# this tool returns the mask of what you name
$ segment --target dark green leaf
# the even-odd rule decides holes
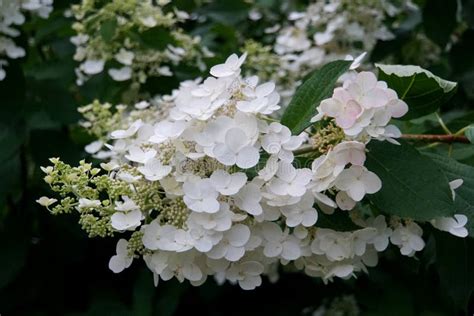
[[[404,100],[409,105],[409,112],[401,119],[406,120],[417,118],[435,112],[438,108],[449,100],[455,94],[457,83],[441,79],[430,72],[420,67],[409,65],[405,66],[399,65],[389,65],[375,64],[379,70],[379,79],[385,81],[389,87],[396,91],[400,99]]]
[[[107,20],[102,23],[100,29],[100,34],[104,41],[111,41],[115,35],[116,30],[117,26],[117,22],[116,18],[112,18],[114,19]]]
[[[463,179],[463,184],[455,190],[454,212],[465,214],[468,218],[467,226],[470,236],[474,237],[474,167],[460,163],[451,158],[435,154],[427,153],[426,155],[440,167],[447,177],[450,182],[457,179]]]
[[[334,61],[313,72],[313,74],[299,87],[287,108],[282,116],[281,123],[285,125],[291,130],[293,134],[298,134],[311,125],[310,120],[316,113],[316,108],[320,102],[330,96],[339,77],[347,71],[351,65],[351,61]]]
[[[5,181],[0,182],[0,206],[4,202],[7,196],[16,196],[20,192],[21,184],[21,163],[20,152],[22,144],[25,139],[25,132],[24,128],[21,124],[17,123],[16,126],[7,126],[3,124],[0,124],[0,145],[2,149],[0,152],[0,175],[1,179],[8,179]]]
[[[444,290],[453,300],[458,310],[463,310],[467,313],[468,301],[474,289],[474,240],[470,238],[461,239],[442,232],[435,232],[436,240],[436,249],[437,265],[441,283]]]
[[[163,316],[174,316],[179,305],[180,299],[187,287],[187,284],[182,284],[174,281],[167,283],[165,287],[160,287],[159,296],[158,300],[156,302],[155,309],[156,315]]]
[[[23,142],[25,138],[25,132],[21,128],[17,128],[13,126],[8,126],[0,123],[0,146],[2,149],[0,152],[0,162],[3,163],[7,160],[11,159],[14,154],[18,152],[19,148]],[[18,123],[16,124],[23,127]]]
[[[204,7],[201,14],[207,16],[213,20],[220,23],[227,25],[236,25],[240,22],[245,21],[247,18],[249,8],[249,4],[242,1],[212,1],[210,4]]]
[[[147,47],[152,49],[163,50],[170,44],[175,44],[175,40],[168,30],[162,27],[155,27],[138,34],[142,43]]]
[[[389,214],[424,221],[441,216],[449,216],[453,214],[454,207],[448,180],[435,163],[427,157],[422,155],[414,148],[405,142],[401,141],[400,147],[386,142],[371,142],[368,146],[368,151],[366,165],[369,170],[376,173],[382,181],[382,189],[375,194],[367,196],[381,211]]]
[[[428,0],[423,10],[423,19],[424,29],[427,36],[441,47],[444,48],[449,41],[451,36],[457,25],[457,1],[435,0]]]
[[[319,212],[318,216],[317,227],[331,229],[339,231],[352,231],[357,230],[362,228],[354,223],[350,218],[348,212],[336,210],[333,214],[327,216],[324,212]]]
[[[133,315],[152,315],[153,307],[153,296],[155,292],[153,281],[152,273],[149,272],[148,269],[142,269],[135,284],[133,295],[133,310],[132,308]]]
[[[468,0],[463,0],[462,3],[462,11],[464,18],[465,21],[469,24],[471,28],[474,28],[474,1]]]

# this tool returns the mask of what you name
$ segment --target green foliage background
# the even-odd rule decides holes
[[[354,294],[363,315],[472,315],[474,311],[472,296],[474,285],[474,239],[460,240],[425,227],[425,237],[429,238],[427,246],[418,259],[401,257],[397,249],[391,249],[378,266],[355,280],[339,281],[324,286],[321,281],[290,272],[284,273],[276,284],[265,281],[265,285],[250,293],[229,285],[218,286],[212,280],[198,288],[174,282],[162,283],[155,290],[150,272],[139,261],[118,276],[109,271],[107,263],[115,247],[114,240],[91,240],[80,230],[75,217],[53,217],[34,202],[38,197],[49,194],[39,167],[48,164],[48,157],[61,156],[65,162],[73,164],[87,156],[81,148],[91,140],[76,124],[79,118],[76,108],[97,98],[103,101],[118,102],[122,87],[103,74],[94,77],[81,88],[75,86],[74,62],[72,58],[74,47],[68,40],[73,35],[71,20],[64,17],[62,12],[72,3],[64,0],[55,0],[55,10],[48,20],[31,19],[22,27],[23,33],[18,40],[27,50],[26,58],[10,62],[5,79],[0,85],[0,315],[184,315],[191,312],[203,315],[310,315],[312,310],[335,297],[347,294]],[[474,122],[474,0],[463,0],[462,20],[465,25],[459,39],[430,69],[439,76],[461,83],[456,95],[442,109],[442,115],[449,128],[456,130]],[[219,54],[208,62],[213,64],[231,53],[239,51],[246,35],[265,42],[263,22],[248,23],[247,17],[250,5],[242,0],[221,0],[206,4],[177,0],[178,7],[196,10],[208,20],[199,26],[189,25],[194,34],[201,35],[205,44]],[[453,32],[460,31],[455,18],[459,8],[457,0],[424,0],[419,2],[423,9],[420,16],[410,17],[399,29],[395,40],[378,44],[371,59],[377,62],[390,54],[400,63],[416,63],[418,51],[412,40],[417,32],[424,32],[441,47],[445,46]],[[474,210],[474,176],[471,169],[446,158],[436,161],[449,169],[448,178],[465,177],[466,183],[459,193],[464,208]],[[443,145],[426,151],[431,155],[450,152],[453,160],[474,166],[474,146],[449,148]],[[200,75],[183,68],[175,79],[148,81],[146,89],[152,93],[168,92],[182,80]],[[401,124],[403,131],[417,133],[440,133],[435,117],[428,116]],[[277,9],[281,3],[276,0],[258,0],[267,21],[274,21],[305,2],[288,1],[285,13]],[[29,46],[27,38],[33,38],[33,44]]]

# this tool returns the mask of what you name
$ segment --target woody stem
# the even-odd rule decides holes
[[[427,134],[404,134],[400,137],[403,139],[420,141],[432,143],[446,143],[450,144],[455,143],[471,143],[466,136],[460,135],[449,135]],[[313,146],[308,145],[300,148],[294,151],[294,155],[300,155],[313,152],[315,150]]]

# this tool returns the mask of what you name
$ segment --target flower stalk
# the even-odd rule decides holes
[[[443,143],[450,143],[448,144],[457,143],[469,143],[469,141],[467,137],[462,135],[448,135],[426,134],[403,134],[401,138],[409,140],[414,140],[434,143],[438,142]]]
[[[470,143],[467,137],[462,135],[458,135],[430,134],[404,134],[400,137],[403,139],[409,140],[422,141],[432,143],[446,143],[450,144],[455,143]],[[313,152],[316,150],[313,145],[306,145],[308,146],[303,146],[299,149],[294,151],[295,156],[301,155]]]

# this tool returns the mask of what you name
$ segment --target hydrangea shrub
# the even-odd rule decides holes
[[[466,215],[456,212],[456,189],[462,186],[463,179],[448,179],[442,174],[429,183],[418,183],[423,180],[422,168],[430,168],[436,164],[399,139],[403,136],[393,119],[400,119],[412,110],[403,98],[411,91],[397,92],[371,72],[357,70],[359,61],[338,61],[321,68],[299,88],[282,119],[286,126],[271,117],[280,107],[280,96],[273,82],[261,82],[257,76],[244,77],[240,72],[247,56],[233,54],[223,63],[210,67],[210,77],[182,82],[178,89],[154,102],[142,101],[129,108],[95,102],[80,109],[86,119],[81,124],[98,138],[85,149],[103,162],[97,167],[82,161],[78,167],[73,167],[56,158],[51,159],[52,165],[44,168],[45,180],[61,199],[43,197],[37,201],[55,214],[78,213],[80,226],[92,237],[117,237],[116,253],[110,259],[109,268],[118,274],[139,258],[143,258],[156,283],[174,278],[199,286],[210,276],[220,283],[227,281],[249,291],[261,285],[263,275],[276,282],[281,266],[330,282],[335,278],[348,279],[377,265],[379,256],[392,244],[405,256],[413,257],[426,246],[422,226],[427,224],[461,238],[468,236]],[[411,186],[426,186],[414,198],[397,195],[398,186],[412,190]],[[413,158],[411,164],[421,164],[410,170],[409,161],[397,160],[397,154],[386,155],[394,150]],[[440,193],[432,210],[430,203],[427,190]],[[342,73],[346,79],[338,86],[337,81]],[[406,172],[414,183],[406,182]]]

